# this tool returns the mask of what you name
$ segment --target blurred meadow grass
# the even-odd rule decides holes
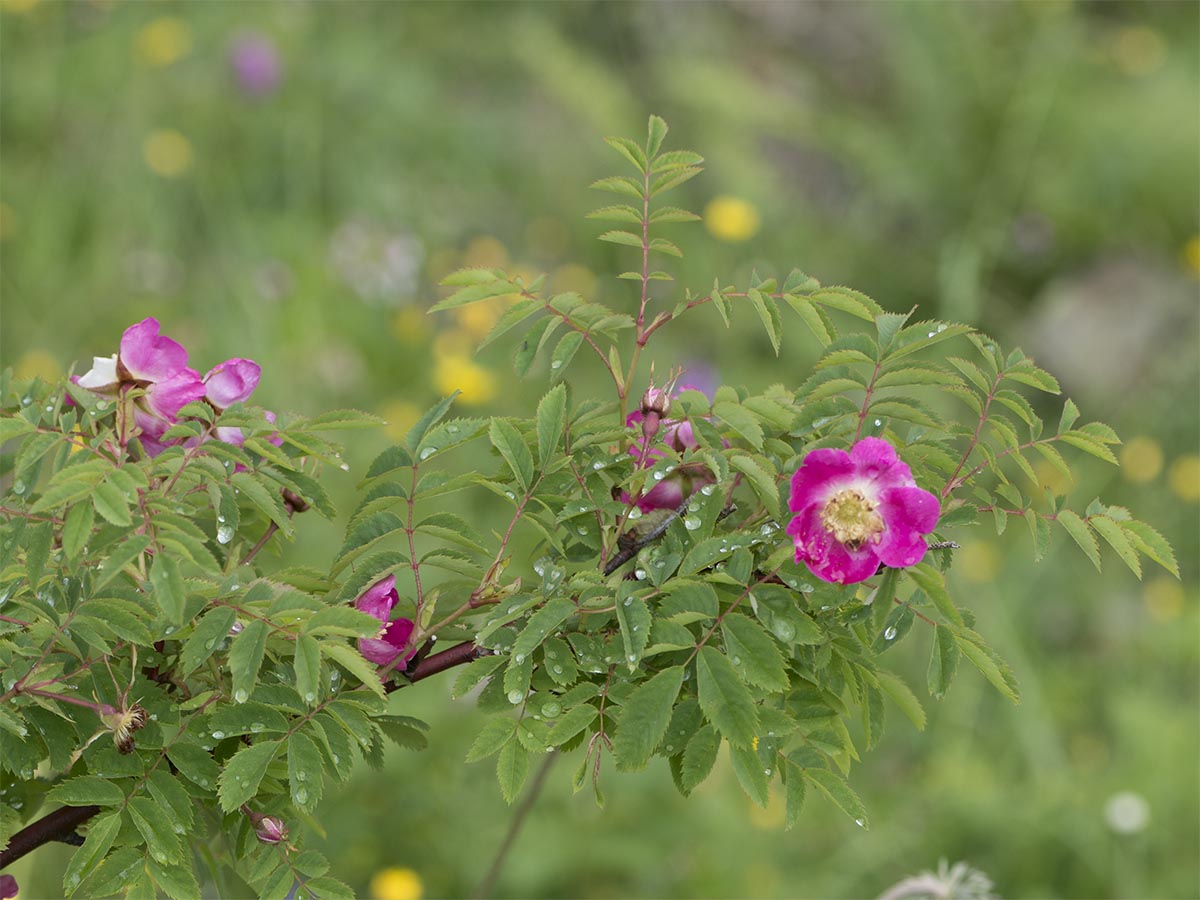
[[[264,364],[258,403],[303,414],[351,404],[387,417],[387,430],[354,439],[350,474],[333,481],[341,510],[351,507],[356,473],[440,395],[459,388],[461,410],[502,413],[530,407],[546,386],[545,363],[518,381],[505,340],[473,356],[499,306],[427,317],[440,277],[462,265],[508,266],[623,308],[631,301],[626,250],[597,242],[587,184],[619,168],[601,135],[638,135],[649,111],[671,122],[670,144],[704,153],[708,171],[681,190],[680,203],[704,214],[703,227],[678,226],[678,289],[803,268],[826,283],[856,286],[892,310],[965,320],[1036,355],[1089,414],[1126,436],[1121,473],[1089,460],[1072,486],[1040,472],[1050,489],[1131,505],[1175,542],[1184,580],[1149,572],[1141,583],[1107,555],[1104,577],[1060,539],[1050,560],[1035,567],[1024,530],[976,531],[960,552],[956,588],[1023,683],[1024,703],[1014,708],[966,670],[919,735],[901,717],[851,778],[873,814],[866,833],[817,796],[794,832],[782,832],[782,807],[753,808],[724,767],[688,801],[677,798],[663,764],[632,777],[605,771],[606,811],[569,789],[569,760],[560,763],[496,887],[500,897],[867,897],[943,858],[970,860],[1008,897],[1194,897],[1199,895],[1197,561],[1200,226],[1197,221],[1200,5],[1190,4],[745,3],[499,4],[6,2],[0,8],[0,362],[50,378],[113,348],[125,325],[152,314],[189,347],[200,370],[235,354]],[[479,718],[439,680],[397,693],[395,706],[433,722],[431,749],[399,754],[325,800],[310,827],[344,879],[379,900],[466,895],[483,875],[509,821],[487,766],[461,764]],[[663,335],[651,354],[660,374],[676,365],[732,384],[800,383],[818,350],[794,322],[778,360],[750,316],[727,331],[709,310]],[[57,896],[67,848],[44,847],[17,872],[26,897]],[[279,561],[331,559],[338,529],[311,522]],[[914,630],[892,662],[913,684],[923,684],[928,637]],[[583,365],[572,385],[578,397],[605,390],[599,369]],[[469,510],[481,522],[498,512],[482,497]],[[462,466],[494,466],[482,450],[464,455]]]

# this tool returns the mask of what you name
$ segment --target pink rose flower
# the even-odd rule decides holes
[[[407,662],[415,653],[417,648],[408,646],[415,624],[411,619],[403,618],[389,621],[390,614],[399,599],[395,584],[395,575],[390,575],[370,586],[355,602],[355,608],[378,619],[383,625],[378,638],[363,638],[358,641],[358,649],[365,659],[385,667],[403,653],[401,663]]]
[[[236,403],[245,402],[257,386],[261,375],[261,367],[255,362],[248,359],[234,358],[217,365],[204,376],[205,396],[209,403],[218,410],[223,410]]]
[[[882,564],[893,567],[912,566],[921,560],[928,548],[923,536],[933,531],[941,511],[937,496],[917,487],[910,470],[887,441],[872,436],[858,441],[849,452],[838,449],[818,449],[807,454],[792,480],[789,508],[795,515],[786,529],[795,542],[795,561],[805,563],[813,574],[825,581],[840,584],[859,583],[871,577]]]

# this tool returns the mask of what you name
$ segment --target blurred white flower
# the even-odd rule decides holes
[[[371,223],[360,220],[350,220],[339,226],[330,239],[329,252],[330,262],[340,278],[350,286],[360,298],[374,305],[396,306],[409,301],[415,296],[420,271],[424,258],[424,247],[419,239],[409,233],[391,233]]]
[[[1111,830],[1119,834],[1134,834],[1144,830],[1150,819],[1150,810],[1148,802],[1141,794],[1131,791],[1122,791],[1110,796],[1105,804],[1104,811],[1105,819]]]

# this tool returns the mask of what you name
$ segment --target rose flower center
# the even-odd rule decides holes
[[[826,504],[821,513],[821,521],[826,530],[832,533],[836,540],[852,549],[857,550],[869,539],[883,532],[885,528],[883,518],[876,510],[876,506],[856,489],[845,489],[833,495]]]

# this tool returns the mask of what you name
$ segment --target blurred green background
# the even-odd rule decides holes
[[[524,383],[510,372],[511,341],[470,355],[496,310],[426,317],[439,277],[461,265],[507,265],[627,309],[629,250],[597,242],[587,183],[619,169],[602,135],[640,136],[650,111],[671,122],[670,146],[700,150],[709,166],[676,200],[704,213],[704,226],[672,226],[687,256],[675,269],[680,290],[799,268],[867,292],[887,308],[965,320],[1037,356],[1090,416],[1110,422],[1125,438],[1122,472],[1083,462],[1074,486],[1044,475],[1052,488],[1129,505],[1176,544],[1184,581],[1150,570],[1140,583],[1109,555],[1104,577],[1060,538],[1052,559],[1035,567],[1024,529],[966,535],[954,578],[985,632],[1018,673],[1026,699],[1015,709],[966,670],[919,735],[900,719],[851,777],[874,822],[865,833],[819,797],[810,797],[801,826],[784,833],[782,807],[752,808],[725,766],[687,802],[677,797],[661,759],[637,777],[605,772],[607,810],[569,789],[570,760],[559,763],[495,889],[509,897],[869,897],[943,857],[983,868],[1005,897],[1198,897],[1198,564],[1198,381],[1200,6],[1188,3],[645,3],[507,4],[43,2],[8,0],[0,8],[0,357],[21,374],[52,376],[114,350],[123,327],[149,314],[188,346],[200,371],[231,355],[255,357],[266,370],[255,401],[304,414],[351,404],[386,416],[390,429],[353,441],[350,474],[330,479],[343,510],[353,502],[355,473],[441,393],[460,387],[464,412],[528,410],[547,383],[544,361]],[[329,793],[307,838],[330,852],[336,874],[378,900],[468,895],[487,868],[509,820],[488,766],[461,763],[480,721],[467,701],[449,701],[446,679],[395,694],[395,707],[433,722],[429,751],[391,754],[386,768]],[[654,345],[654,362],[749,386],[802,382],[818,349],[793,320],[777,360],[750,316],[727,331],[707,309]],[[66,848],[46,846],[17,869],[26,897],[57,896]],[[280,560],[330,560],[338,526],[309,522]],[[928,636],[915,630],[890,660],[913,683],[923,685]],[[605,387],[593,360],[576,367],[577,396]]]

